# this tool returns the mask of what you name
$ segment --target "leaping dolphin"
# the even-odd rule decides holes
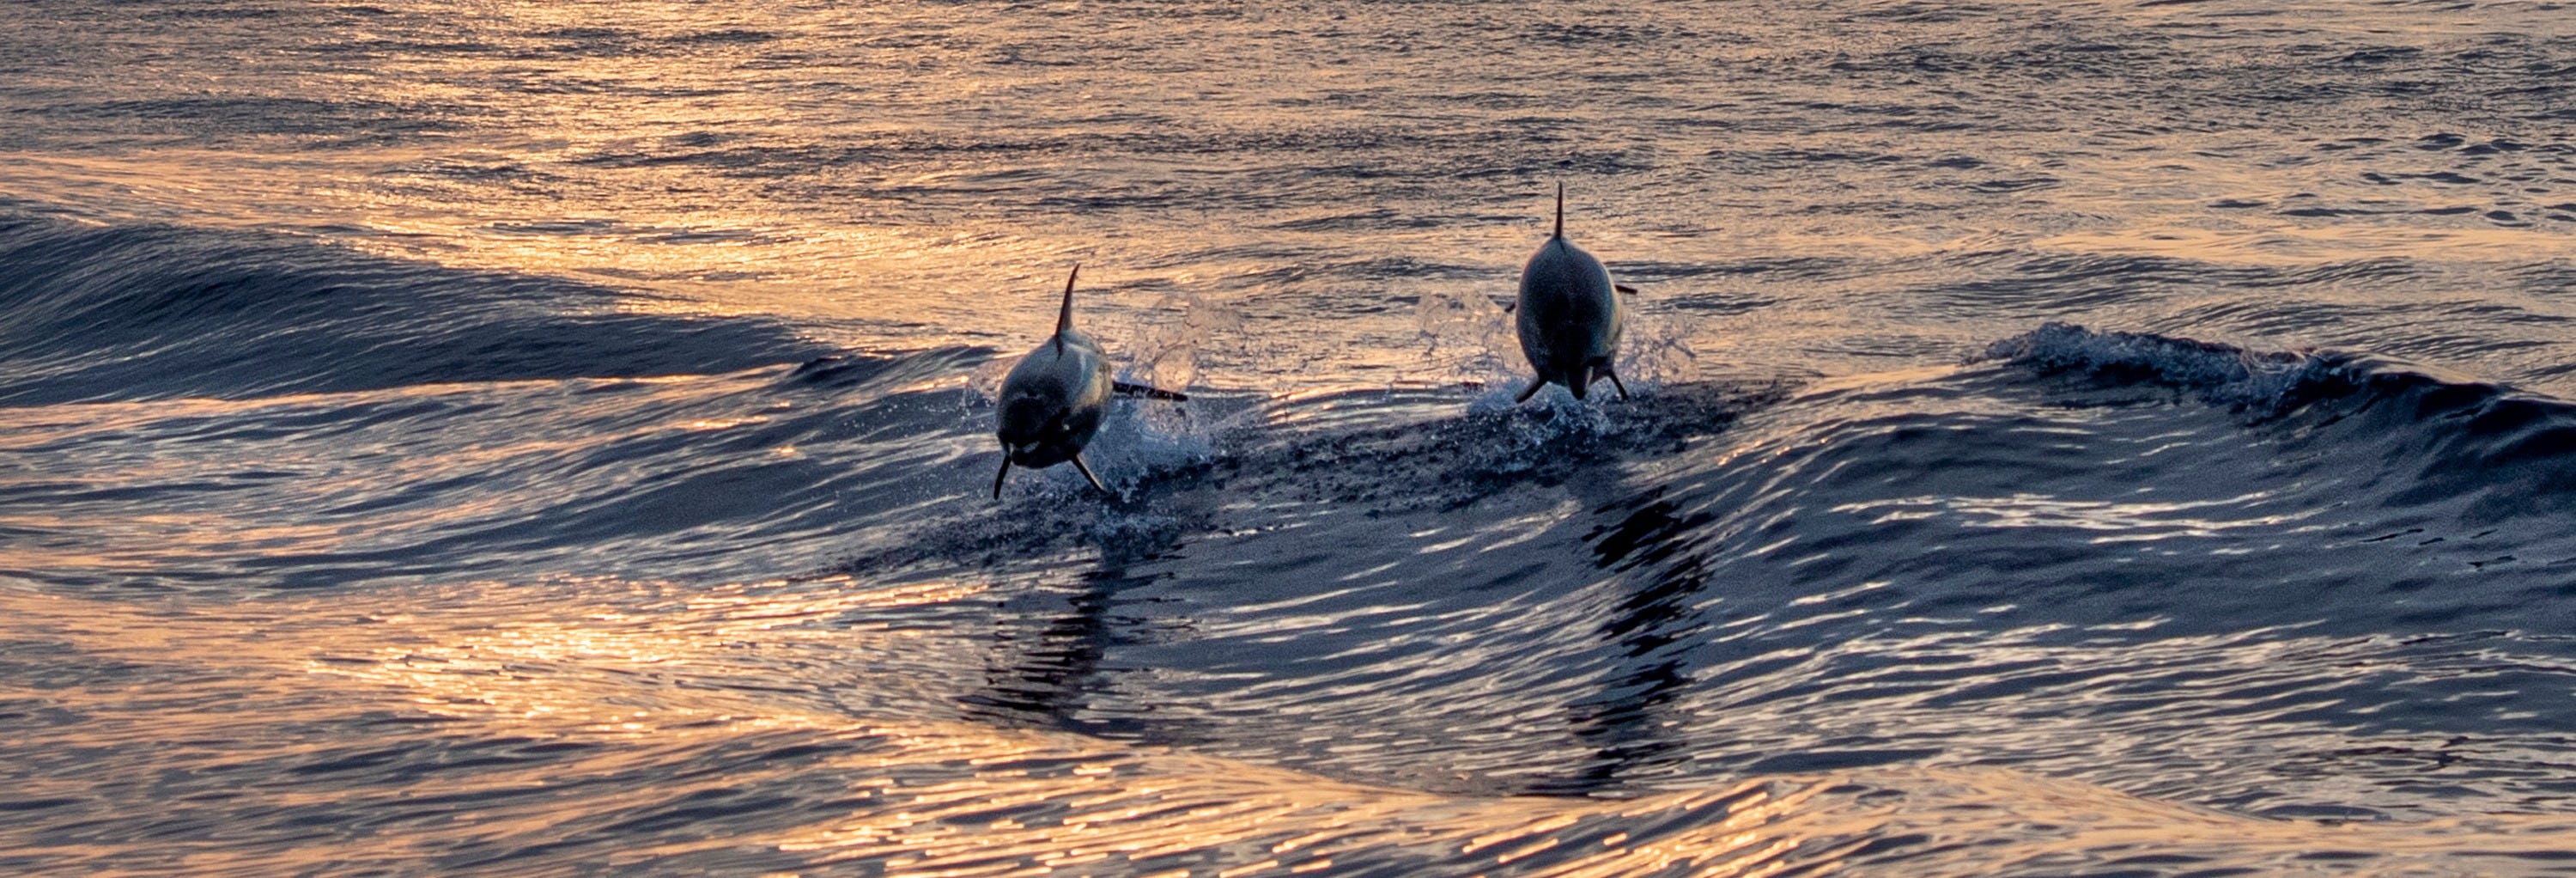
[[[1558,184],[1554,233],[1524,265],[1515,310],[1519,344],[1537,376],[1515,399],[1515,405],[1528,400],[1551,381],[1566,386],[1578,400],[1585,398],[1589,385],[1603,376],[1611,380],[1624,401],[1629,395],[1613,367],[1623,329],[1622,309],[1617,293],[1633,293],[1634,289],[1614,284],[1602,262],[1566,239],[1563,229],[1563,186]]]
[[[1069,274],[1054,335],[1022,357],[1008,374],[1001,389],[997,433],[1005,455],[994,482],[993,495],[998,500],[1006,474],[1014,463],[1034,470],[1069,461],[1097,490],[1110,493],[1079,455],[1100,428],[1112,393],[1126,393],[1176,401],[1187,400],[1183,394],[1112,380],[1112,369],[1098,343],[1073,328],[1073,291],[1078,265]]]

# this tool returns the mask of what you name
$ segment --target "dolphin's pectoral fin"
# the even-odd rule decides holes
[[[1142,396],[1152,399],[1175,401],[1185,401],[1189,398],[1182,393],[1160,389],[1146,385],[1126,382],[1113,382],[1113,391],[1120,394],[1135,396]]]
[[[1106,494],[1114,494],[1093,473],[1078,453],[1069,458],[1070,461],[1081,474],[1097,489]]]
[[[1010,467],[1010,459],[1006,450],[999,470],[996,475],[993,488],[993,498],[998,500],[1005,478]]]
[[[1609,366],[1603,366],[1598,369],[1599,374],[1610,379],[1618,391],[1622,402],[1627,400],[1631,397],[1618,375]]]
[[[1613,283],[1613,289],[1619,293],[1635,295],[1640,291],[1637,288],[1626,284],[1619,284]]]
[[[1524,403],[1543,389],[1547,382],[1543,377],[1536,377],[1514,400],[1513,404],[1518,405]]]

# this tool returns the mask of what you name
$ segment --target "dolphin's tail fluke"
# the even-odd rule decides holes
[[[1007,451],[1003,458],[1000,469],[995,477],[993,489],[993,498],[998,501],[1005,478],[1010,467],[1010,461]]]
[[[1072,329],[1073,311],[1073,291],[1079,268],[1078,262],[1069,274],[1063,297],[1058,321],[1053,339],[1059,356],[1063,353],[1063,336]]]
[[[1563,238],[1563,201],[1564,187],[1562,181],[1558,181],[1557,189],[1554,231],[1551,237],[1559,239]]]
[[[1105,494],[1113,494],[1093,473],[1078,453],[1069,458],[1070,461],[1081,474],[1097,489]]]

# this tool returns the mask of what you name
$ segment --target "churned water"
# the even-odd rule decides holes
[[[1972,875],[2531,874],[2576,871],[2576,403],[2576,6],[2518,2],[1077,3],[981,4],[70,2],[8,4],[0,71],[0,872],[39,874],[1071,874]],[[1126,377],[1190,390],[1189,403],[1122,402],[1091,455],[1116,498],[1063,469],[1018,473],[994,501],[991,393],[1011,358],[1043,338],[1076,261],[1081,325],[1111,347]],[[1569,233],[1639,290],[1622,369],[1637,397],[1507,404],[1525,376],[1503,308],[1563,182]]]

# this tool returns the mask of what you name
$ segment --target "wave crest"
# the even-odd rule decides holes
[[[2074,324],[2051,321],[2030,332],[1990,343],[1980,360],[2006,362],[2047,372],[2081,371],[2192,389],[2213,403],[2245,407],[2274,407],[2292,399],[2297,391],[2333,374],[2344,364],[2342,357],[2318,352],[2257,352],[2222,344],[2142,333],[2096,332]]]
[[[829,352],[782,324],[758,319],[660,313],[634,307],[642,296],[561,279],[463,270],[379,257],[283,236],[154,225],[99,226],[0,214],[0,352],[0,404],[205,397],[242,398],[293,392],[343,392],[419,384],[714,373],[803,360]]]

